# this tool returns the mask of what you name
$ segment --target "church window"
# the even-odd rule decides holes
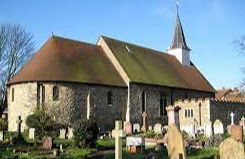
[[[166,116],[167,114],[166,108],[167,106],[167,97],[165,95],[161,95],[160,98],[160,116]]]
[[[187,109],[185,109],[185,117],[189,116],[188,115]]]
[[[14,88],[12,88],[12,102],[14,102]]]
[[[111,91],[108,91],[107,96],[108,106],[112,106],[113,102],[113,98],[112,100],[113,95]]]
[[[193,117],[193,109],[185,109],[185,117]]]
[[[184,98],[187,99],[188,98],[188,94],[186,93],[185,92]]]
[[[141,96],[142,98],[142,113],[146,111],[146,95],[144,91],[143,91]]]
[[[41,87],[42,89],[42,93],[41,91],[42,97],[42,104],[44,104],[45,100],[45,86],[43,84]]]
[[[56,86],[54,86],[53,89],[53,101],[55,101],[59,100],[59,88]]]

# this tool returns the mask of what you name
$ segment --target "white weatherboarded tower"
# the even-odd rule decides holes
[[[171,43],[170,49],[167,50],[168,53],[175,56],[180,62],[182,64],[186,66],[190,66],[190,50],[191,50],[187,45],[185,39],[184,33],[183,30],[179,16],[178,11],[178,5],[177,8],[177,14],[175,28],[173,36],[172,45]]]

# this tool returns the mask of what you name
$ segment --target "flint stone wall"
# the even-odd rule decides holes
[[[177,104],[173,102],[177,100],[177,99],[194,98],[198,98],[213,97],[214,95],[215,94],[211,93],[196,91],[180,89],[165,87],[135,83],[130,83],[130,121],[133,123],[142,123],[142,92],[144,91],[146,95],[146,110],[148,123],[149,125],[153,125],[161,120],[162,121],[162,117],[160,117],[160,98],[161,94],[164,94],[167,98],[167,105],[171,105],[171,97],[172,95],[173,104]],[[167,121],[163,124],[167,125]],[[167,118],[168,117],[163,117],[163,118]]]
[[[234,119],[234,123],[238,125],[239,125],[239,121],[241,120],[241,117],[245,115],[245,103],[241,102],[234,102],[226,101],[210,100],[210,120],[214,123],[215,120],[218,119],[223,123],[224,129],[226,129],[228,125],[232,124],[231,123],[231,119],[230,114],[232,112],[235,114]]]
[[[45,89],[45,100],[43,104],[40,104],[40,107],[45,106],[49,113],[53,115],[56,121],[60,123],[65,124],[72,125],[76,120],[83,119],[87,119],[87,97],[90,92],[90,114],[96,118],[99,127],[102,131],[114,128],[114,121],[117,119],[125,120],[126,107],[127,99],[127,88],[107,86],[95,85],[78,84],[70,83],[48,83],[42,83]],[[17,131],[17,123],[15,123],[20,115],[23,121],[22,130],[28,127],[25,124],[26,117],[34,111],[40,98],[37,98],[37,83],[25,83],[12,85],[9,88],[8,108],[9,112],[9,123],[8,127],[9,131]],[[57,86],[59,89],[59,100],[53,102],[53,86]],[[108,106],[107,95],[108,91],[111,91],[113,95],[112,98],[113,102],[112,106]],[[11,100],[11,91],[14,87],[14,93],[15,99],[13,103]]]

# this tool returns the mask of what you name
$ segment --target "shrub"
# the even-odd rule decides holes
[[[209,148],[214,147],[218,147],[223,140],[225,139],[224,135],[220,134],[216,134],[211,136],[205,141],[205,147]]]
[[[6,131],[7,129],[7,120],[3,118],[0,118],[0,131]]]
[[[77,146],[84,148],[92,148],[96,147],[96,142],[98,138],[99,132],[98,126],[94,120],[78,120],[74,125],[74,139]]]
[[[26,123],[29,128],[35,128],[35,131],[39,133],[35,133],[35,134],[39,139],[45,136],[57,137],[59,133],[59,129],[64,126],[60,124],[58,124],[47,114],[46,114],[44,110],[38,110],[33,114],[28,116],[26,120]]]

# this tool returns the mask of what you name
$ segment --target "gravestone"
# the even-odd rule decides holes
[[[153,126],[155,127],[153,128],[155,133],[158,134],[162,134],[162,124],[161,123],[157,123]]]
[[[60,134],[59,138],[61,139],[65,139],[66,137],[66,129],[60,129]]]
[[[130,122],[126,121],[124,123],[124,130],[126,134],[127,135],[131,135],[132,133],[132,124]]]
[[[214,134],[223,134],[224,133],[224,129],[223,124],[220,120],[217,119],[217,121],[216,119],[213,125],[214,130]]]
[[[29,139],[34,140],[35,138],[35,128],[30,128],[29,131]]]
[[[126,135],[123,129],[122,128],[122,121],[119,121],[119,120],[115,122],[115,128],[116,129],[112,130],[112,135],[115,139],[115,159],[122,159],[122,137],[125,137]]]
[[[42,148],[47,150],[51,150],[52,148],[53,142],[51,137],[47,136],[45,136],[43,140],[43,147]]]
[[[212,127],[212,123],[213,122],[209,121],[205,124],[204,128],[204,132],[207,137],[210,137],[213,133]]]
[[[230,137],[226,139],[219,145],[219,155],[220,159],[244,159],[245,157],[244,146],[242,142],[236,140],[231,137]]]
[[[2,131],[0,131],[0,142],[3,142],[4,140],[4,132]]]
[[[22,121],[21,116],[19,116],[17,121],[18,127],[17,131],[18,135],[19,140],[21,137],[22,139],[21,132],[21,127]]]
[[[234,125],[230,125],[229,128],[229,132],[228,132],[231,136],[233,138],[238,141],[243,141],[243,130],[242,126]]]
[[[144,111],[142,114],[142,120],[143,124],[141,128],[141,130],[144,134],[147,130],[147,120],[146,122],[147,117],[147,113]]]
[[[182,134],[176,124],[172,124],[168,126],[167,135],[167,146],[168,154],[170,159],[186,159],[186,155],[185,146],[184,138]]]
[[[72,139],[74,135],[73,132],[73,128],[69,127],[68,128],[67,137],[68,139]]]
[[[128,136],[126,139],[126,149],[131,153],[143,152],[145,145],[145,141],[144,137],[140,136]]]
[[[235,114],[232,112],[230,113],[231,121],[231,125],[234,125],[234,118]]]
[[[150,125],[149,124],[148,130],[151,131],[153,130],[152,126]]]
[[[136,133],[140,132],[140,124],[136,123],[134,124],[133,125],[133,132]]]

